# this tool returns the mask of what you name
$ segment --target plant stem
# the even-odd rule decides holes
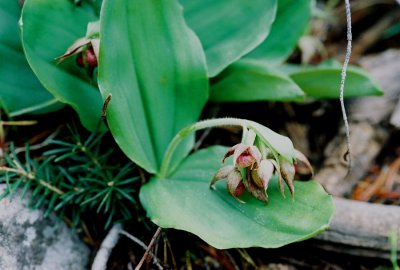
[[[347,148],[347,152],[346,154],[348,162],[348,171],[347,175],[349,175],[351,171],[352,167],[352,156],[350,136],[350,130],[345,107],[344,102],[344,90],[347,71],[348,66],[350,59],[352,47],[352,36],[351,13],[349,0],[345,0],[346,17],[347,23],[347,45],[345,59],[342,67],[340,87],[340,102],[346,134]]]
[[[15,173],[19,175],[25,176],[27,178],[31,180],[34,180],[38,182],[43,186],[58,194],[59,195],[63,195],[64,193],[64,192],[56,187],[53,186],[44,180],[42,179],[36,179],[34,175],[23,170],[5,167],[0,167],[0,171],[5,172],[10,172]]]
[[[173,154],[180,143],[187,135],[193,132],[200,130],[214,127],[227,126],[240,126],[246,129],[249,125],[249,121],[243,119],[233,118],[221,118],[215,119],[204,120],[196,123],[181,130],[173,139],[168,147],[164,156],[163,162],[161,166],[160,172],[158,176],[161,178],[166,178],[169,172],[168,169],[170,165]]]

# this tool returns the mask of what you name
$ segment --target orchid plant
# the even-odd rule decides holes
[[[17,56],[8,62],[9,67],[23,64],[26,69],[22,76],[35,81],[35,92],[44,94],[33,99],[24,86],[19,93],[23,106],[13,103],[9,93],[1,95],[0,105],[11,117],[26,112],[50,112],[48,105],[66,104],[75,109],[85,127],[90,130],[106,129],[106,125],[101,124],[101,111],[116,142],[126,155],[153,177],[140,189],[140,201],[150,219],[161,227],[185,230],[194,233],[217,248],[247,247],[256,246],[270,248],[309,238],[327,228],[333,213],[332,199],[316,181],[299,182],[294,180],[297,172],[312,176],[312,168],[306,157],[294,148],[290,139],[250,120],[227,118],[198,121],[205,104],[209,102],[300,101],[306,96],[335,98],[341,69],[334,66],[307,67],[286,65],[285,61],[306,29],[311,15],[313,0],[219,0],[156,0],[152,1],[96,0],[77,1],[67,0],[26,0],[22,12],[16,0],[7,0],[0,5],[1,11],[10,14],[15,36],[0,34],[0,54],[5,55],[12,50]],[[243,130],[242,142],[230,148],[214,146],[190,154],[195,140],[194,132],[201,129],[227,125],[241,126]],[[353,67],[347,74],[348,95],[376,95],[382,92],[365,72]],[[14,77],[0,68],[0,81],[5,85],[15,85],[6,80]],[[18,38],[17,21],[20,21],[22,46]],[[226,178],[228,193],[220,180]],[[282,196],[288,188],[291,199]],[[232,163],[221,168],[221,157],[224,163]],[[16,57],[24,61],[15,62]]]

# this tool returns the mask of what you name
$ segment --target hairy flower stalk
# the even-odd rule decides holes
[[[279,187],[282,194],[284,197],[284,182],[287,185],[293,198],[294,195],[294,185],[293,183],[296,172],[296,166],[300,168],[302,173],[312,173],[312,168],[306,157],[299,151],[295,150],[296,165],[278,155],[277,157],[273,155],[273,151],[264,143],[258,139],[254,131],[246,128],[243,134],[242,143],[236,145],[227,151],[223,158],[222,162],[223,164],[228,157],[233,156],[233,165],[228,165],[221,168],[215,175],[210,184],[213,189],[216,182],[222,179],[227,179],[227,190],[238,202],[244,202],[238,198],[246,190],[257,199],[264,202],[268,202],[268,196],[267,191],[269,182],[275,173],[277,175]]]

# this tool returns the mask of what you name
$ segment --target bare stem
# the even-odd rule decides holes
[[[159,175],[160,178],[167,178],[169,171],[168,171],[171,161],[172,157],[177,147],[184,138],[189,134],[196,131],[200,130],[214,127],[227,126],[241,126],[244,128],[249,125],[247,120],[240,119],[236,118],[221,118],[215,119],[204,120],[196,123],[181,130],[173,139],[167,149],[161,167]]]
[[[348,173],[350,173],[352,166],[351,141],[350,143],[350,133],[348,120],[344,103],[344,89],[347,72],[347,68],[350,60],[352,46],[351,13],[349,0],[345,0],[346,13],[347,23],[347,43],[346,54],[342,69],[341,77],[340,90],[340,101],[343,118],[345,126],[346,134],[347,145],[348,169]]]
[[[1,166],[0,168],[0,172],[8,172],[15,173],[19,175],[23,176],[31,180],[37,181],[38,182],[43,186],[56,193],[59,195],[63,195],[64,193],[65,192],[61,190],[56,187],[53,186],[44,180],[42,179],[37,179],[34,174],[24,171],[26,170],[10,168]]]
[[[146,251],[138,264],[135,269],[136,270],[140,270],[141,267],[149,254],[151,249],[155,243],[155,241],[158,237],[161,232],[161,228],[159,227],[153,236],[148,246]]]

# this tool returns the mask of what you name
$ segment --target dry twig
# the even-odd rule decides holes
[[[350,60],[352,44],[351,15],[350,5],[349,0],[345,0],[346,13],[347,25],[347,43],[346,54],[342,69],[341,77],[340,90],[340,101],[343,118],[346,131],[347,149],[347,154],[346,152],[348,163],[348,174],[350,173],[352,166],[352,158],[350,138],[350,133],[348,121],[345,107],[344,102],[344,89],[348,65]]]
[[[161,228],[159,227],[153,236],[147,248],[147,249],[144,254],[140,261],[136,267],[135,270],[139,270],[148,256],[149,256],[151,248],[152,248],[155,243],[156,240],[161,232]]]

